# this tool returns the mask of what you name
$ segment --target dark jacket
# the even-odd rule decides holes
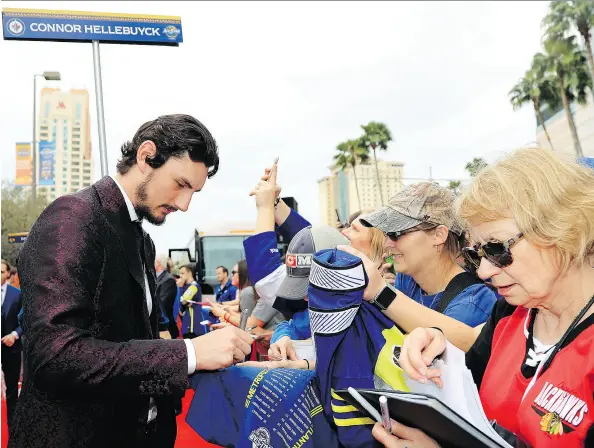
[[[33,226],[20,254],[19,261],[24,313],[24,384],[17,407],[9,447],[101,447],[134,446],[147,424],[150,396],[155,398],[158,410],[158,432],[172,434],[172,447],[176,429],[171,394],[182,394],[188,384],[186,347],[182,340],[158,340],[158,303],[155,299],[154,244],[144,231],[144,245],[148,279],[153,299],[150,319],[146,304],[141,258],[136,243],[137,230],[131,221],[122,194],[113,179],[105,177],[92,186],[75,194],[61,197],[48,206]]]
[[[171,337],[175,340],[179,335],[179,331],[177,327],[173,312],[174,304],[177,294],[177,287],[174,277],[168,272],[163,270],[157,277],[156,296],[159,301],[163,315],[168,319],[168,325],[167,329],[170,333]]]

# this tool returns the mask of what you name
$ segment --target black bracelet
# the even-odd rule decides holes
[[[437,327],[428,327],[434,329],[435,329],[439,331],[443,334],[444,334],[443,330],[441,328]]]
[[[310,365],[308,360],[307,359],[303,359],[306,361],[307,365],[307,370],[310,370]]]

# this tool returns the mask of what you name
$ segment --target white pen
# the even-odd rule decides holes
[[[389,413],[389,411],[386,397],[382,395],[379,399],[380,407],[382,416],[383,424],[384,427],[387,432],[391,434],[392,430],[391,425],[391,419]]]
[[[351,395],[378,423],[383,423],[381,415],[377,411],[373,406],[352,387],[348,387],[348,391]]]

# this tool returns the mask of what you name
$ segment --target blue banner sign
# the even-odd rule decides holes
[[[33,40],[83,42],[98,41],[102,42],[165,45],[177,45],[183,41],[181,18],[176,16],[166,16],[65,11],[4,8],[2,12],[3,36],[5,40]]]
[[[55,159],[55,150],[56,146],[54,141],[39,141],[39,179],[38,186],[51,186],[55,185],[54,171]]]

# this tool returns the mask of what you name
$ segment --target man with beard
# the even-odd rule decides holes
[[[158,305],[155,293],[155,245],[141,227],[142,219],[157,225],[163,224],[168,214],[178,210],[187,211],[192,197],[217,172],[219,161],[217,146],[209,131],[197,120],[187,115],[166,115],[146,123],[139,128],[133,139],[122,146],[115,177],[106,176],[90,187],[72,195],[61,197],[48,206],[33,226],[21,251],[19,261],[24,313],[24,383],[14,419],[9,447],[173,447],[176,434],[174,397],[182,395],[188,384],[188,375],[201,370],[216,370],[244,360],[250,350],[252,337],[234,326],[191,340],[166,340],[158,338]]]

